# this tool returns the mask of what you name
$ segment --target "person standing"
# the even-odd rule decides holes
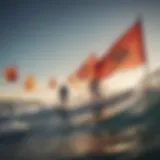
[[[70,119],[67,109],[67,107],[69,99],[69,89],[66,85],[62,85],[59,90],[59,95],[60,103],[61,103],[59,107],[60,111],[60,115],[62,119],[62,129],[61,127],[62,135],[60,142],[61,140],[61,142],[59,146],[58,151],[60,151],[60,155],[58,156],[62,156],[65,157],[70,154],[72,154],[72,150],[69,142],[69,138],[68,133],[70,132],[71,128]]]

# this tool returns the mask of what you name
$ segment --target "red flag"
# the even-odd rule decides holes
[[[14,66],[8,66],[10,67],[6,67],[4,70],[3,75],[4,73],[4,77],[7,81],[11,82],[15,82],[17,80],[18,74],[17,68]]]
[[[96,68],[96,78],[99,79],[105,78],[114,72],[120,70],[127,69],[131,69],[140,65],[144,63],[145,61],[145,56],[143,43],[142,30],[140,20],[139,20],[130,28],[125,33],[111,48],[104,56],[101,60],[101,61],[97,63]]]
[[[82,65],[78,70],[76,73],[76,74],[79,79],[86,80],[92,79],[94,76],[95,66],[97,62],[98,61],[96,56],[94,55],[96,54],[90,54],[88,58],[86,59]]]

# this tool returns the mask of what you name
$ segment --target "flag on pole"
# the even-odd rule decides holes
[[[76,74],[79,79],[84,80],[91,80],[94,76],[95,66],[98,60],[97,56],[94,54],[90,54],[86,60],[85,60],[81,66],[77,71]]]
[[[98,79],[102,79],[110,75],[114,72],[126,69],[132,69],[139,66],[145,63],[146,59],[144,51],[143,40],[142,29],[140,20],[139,20],[130,27],[117,41],[116,41],[110,49],[109,51],[105,52],[104,56],[103,57],[96,65],[96,78]]]

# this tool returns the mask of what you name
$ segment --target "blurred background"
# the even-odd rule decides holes
[[[159,53],[160,49],[159,43],[160,37],[158,33],[160,28],[159,15],[160,2],[155,0],[119,0],[115,1],[107,0],[83,0],[79,1],[69,0],[55,0],[51,1],[47,0],[22,1],[18,0],[13,1],[7,0],[0,2],[0,81],[0,158],[8,160],[13,159],[19,160],[24,159],[28,160],[37,158],[46,160],[55,159],[122,159],[148,159],[160,157],[158,153],[160,142],[160,137],[159,120],[160,114],[159,110],[160,100],[160,65],[159,61],[160,57]]]

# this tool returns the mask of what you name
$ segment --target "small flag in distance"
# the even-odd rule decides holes
[[[5,68],[4,69],[3,74],[6,81],[11,82],[15,82],[17,80],[18,76],[18,74],[17,67],[13,65],[12,65],[10,66],[9,66]]]
[[[50,78],[49,81],[49,88],[54,89],[56,88],[57,84],[57,82],[55,78]]]
[[[27,91],[33,91],[35,89],[36,85],[36,81],[34,76],[33,75],[29,75],[25,78],[24,83],[24,89]]]

